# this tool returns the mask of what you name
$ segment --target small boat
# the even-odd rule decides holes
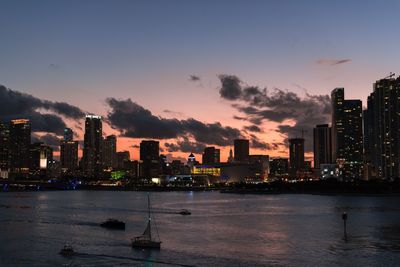
[[[134,248],[139,248],[146,249],[144,248],[153,249],[160,249],[161,245],[162,241],[161,243],[158,233],[157,227],[154,219],[154,223],[157,235],[157,239],[154,239],[152,235],[151,224],[151,212],[150,199],[148,194],[148,221],[147,226],[145,230],[141,236],[135,237],[135,238],[131,240],[133,249]]]
[[[101,227],[112,229],[125,230],[125,223],[121,221],[114,219],[108,219],[108,220],[100,224]]]
[[[186,209],[183,209],[179,211],[179,214],[184,215],[191,215],[191,212],[190,211]]]
[[[64,245],[64,247],[60,250],[59,254],[61,254],[63,256],[72,256],[74,254],[74,250],[73,250],[72,246],[68,245]]]

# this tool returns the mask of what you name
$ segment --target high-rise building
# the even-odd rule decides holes
[[[318,125],[314,128],[313,132],[314,146],[314,168],[318,169],[320,168],[320,164],[330,164],[332,161],[332,142],[331,129],[328,124],[321,124],[323,125]]]
[[[67,142],[73,141],[73,132],[71,128],[65,128],[64,131],[64,138],[63,140]]]
[[[11,171],[15,173],[28,173],[30,164],[29,153],[31,141],[31,127],[29,119],[17,119],[15,120],[11,120],[10,125],[10,130],[9,128],[10,134],[10,163]]]
[[[65,139],[60,142],[60,164],[62,169],[64,173],[69,174],[74,174],[78,167],[78,141],[73,141],[73,133],[72,129],[68,128],[67,127],[64,131],[64,138]]]
[[[129,151],[120,151],[122,152],[117,152],[117,168],[121,170],[124,169],[125,169],[126,162],[129,162],[130,160],[130,155]]]
[[[220,163],[220,149],[216,149],[215,147],[206,147],[202,156],[202,164],[211,164]]]
[[[117,150],[116,146],[117,144],[117,140],[115,135],[108,135],[103,141],[103,145],[102,150],[103,154],[102,163],[103,161],[103,166],[107,168],[116,168],[117,166]]]
[[[234,160],[237,162],[247,162],[249,159],[249,140],[245,139],[235,139],[234,142]]]
[[[392,179],[400,177],[400,77],[396,78],[389,77],[377,81],[374,85],[374,90],[368,98],[367,108],[364,112],[364,142],[365,159],[366,163],[371,164],[375,174],[379,178]]]
[[[270,161],[270,175],[268,176],[275,178],[284,178],[288,176],[289,168],[288,158],[275,158]]]
[[[140,144],[140,160],[144,161],[147,160],[159,160],[159,141],[149,140],[142,140]]]
[[[86,115],[85,126],[84,143],[83,154],[83,165],[85,173],[89,177],[93,177],[98,174],[99,174],[102,166],[101,159],[102,153],[101,149],[102,143],[102,122],[100,116],[90,115]]]
[[[10,167],[10,139],[9,124],[5,123],[0,123],[0,170],[8,170]]]
[[[359,100],[344,100],[344,88],[337,88],[332,91],[331,97],[332,103],[332,160],[339,165],[341,179],[358,179],[362,177],[363,173],[363,141],[362,118],[362,102]]]
[[[142,174],[141,172],[142,177],[146,179],[150,179],[156,177],[158,177],[161,172],[161,167],[159,153],[159,143],[158,141],[150,140],[143,140],[140,144],[140,160],[142,161],[141,168]]]
[[[45,174],[45,172],[49,167],[53,160],[53,149],[47,145],[41,142],[36,142],[38,143],[31,144],[30,147],[29,155],[30,163],[30,170],[31,174],[38,174],[42,173]]]
[[[304,171],[304,138],[293,138],[289,139],[289,155],[290,171],[290,175],[294,178],[296,178],[300,173]]]
[[[256,176],[254,178],[259,181],[265,181],[268,179],[269,169],[269,156],[267,155],[250,155],[249,158],[249,167],[250,171]]]

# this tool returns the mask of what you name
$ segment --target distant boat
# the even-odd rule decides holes
[[[184,215],[191,215],[191,212],[190,211],[186,209],[183,209],[179,211],[179,214]]]
[[[157,238],[159,239],[154,239],[152,235],[151,224],[151,208],[149,194],[148,197],[148,221],[147,226],[145,230],[141,236],[136,237],[130,241],[132,241],[132,247],[137,248],[141,248],[160,249],[161,245],[162,241],[161,243],[158,232],[157,227],[154,228],[156,228]],[[154,223],[156,227],[155,220],[154,222]]]
[[[64,246],[59,253],[60,254],[63,256],[72,256],[74,254],[74,250],[73,250],[72,246],[68,245],[64,245]]]
[[[125,223],[121,221],[114,219],[108,219],[108,220],[100,224],[101,227],[112,229],[125,230]]]

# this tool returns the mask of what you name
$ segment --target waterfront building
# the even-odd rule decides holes
[[[206,147],[202,156],[202,164],[209,164],[220,163],[220,149],[216,149],[215,147]]]
[[[249,140],[245,139],[235,139],[234,142],[234,160],[237,162],[247,162],[249,159]]]
[[[161,168],[159,150],[159,141],[149,140],[143,140],[140,144],[140,149],[141,171],[141,176],[146,179],[150,179],[156,177],[158,177],[161,173]]]
[[[362,102],[359,100],[345,100],[344,95],[344,88],[336,88],[331,92],[332,110],[332,162],[339,164],[339,172],[342,179],[349,180],[362,178],[363,174],[363,141],[362,118]]]
[[[275,158],[270,161],[270,177],[279,179],[288,177],[289,167],[289,162],[287,158]]]
[[[304,138],[292,138],[290,139],[289,140],[289,156],[290,170],[290,174],[291,178],[296,178],[302,175],[302,172],[304,172]]]
[[[102,159],[103,167],[106,168],[116,168],[117,166],[117,140],[115,135],[109,135],[103,140],[102,155]]]
[[[9,129],[10,135],[9,142],[10,140],[10,165],[12,173],[23,174],[28,174],[29,172],[30,159],[29,158],[29,153],[31,141],[31,125],[29,119],[17,119],[11,120]]]
[[[87,115],[85,121],[84,147],[83,150],[83,164],[85,173],[88,177],[93,178],[101,172],[102,162],[101,163],[102,151],[101,149],[102,145],[102,125],[101,116],[91,115]]]
[[[314,168],[316,169],[320,169],[320,165],[323,164],[331,164],[332,162],[332,143],[331,126],[330,128],[328,124],[321,124],[323,125],[318,125],[314,128],[313,132],[314,156]]]
[[[391,180],[400,177],[400,77],[394,79],[391,74],[389,77],[376,81],[373,91],[368,98],[367,104],[367,108],[364,112],[364,145],[365,163],[372,169],[368,171],[378,178]]]
[[[8,123],[0,123],[0,170],[7,171],[9,170],[10,166],[10,132],[9,128],[10,128]]]

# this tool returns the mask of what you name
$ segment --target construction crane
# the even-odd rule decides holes
[[[390,72],[389,75],[382,79],[389,79],[395,76],[395,73]]]

